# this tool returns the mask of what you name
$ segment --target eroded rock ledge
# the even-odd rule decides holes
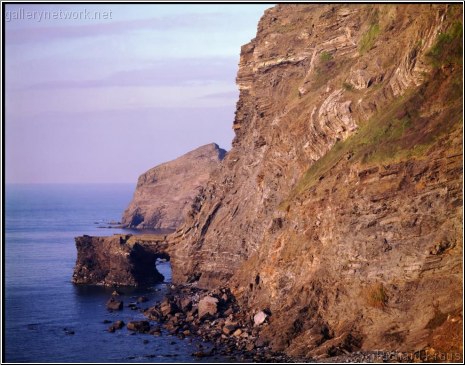
[[[117,234],[109,237],[93,237],[86,235],[74,238],[78,254],[72,281],[76,284],[111,286],[146,286],[158,282],[163,281],[164,277],[156,269],[155,263],[157,258],[170,259],[167,250],[168,244],[164,235],[137,235],[137,236]]]

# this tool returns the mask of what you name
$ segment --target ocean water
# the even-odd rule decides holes
[[[92,235],[109,235],[129,231],[120,229],[97,228],[107,222],[120,220],[122,213],[132,197],[134,185],[124,184],[113,185],[100,184],[94,185],[6,185],[4,253],[5,270],[4,283],[4,338],[3,361],[15,362],[224,362],[232,359],[219,357],[197,358],[191,355],[202,346],[207,350],[210,345],[195,338],[180,339],[165,332],[159,337],[143,334],[135,334],[125,328],[110,334],[107,329],[110,324],[103,324],[104,320],[117,321],[141,320],[146,318],[138,311],[131,310],[125,306],[138,296],[146,295],[150,300],[140,305],[143,309],[162,299],[171,278],[169,263],[158,264],[157,268],[165,277],[165,282],[146,289],[121,288],[125,305],[124,311],[110,313],[104,306],[114,289],[96,287],[74,286],[71,281],[76,255],[74,237],[85,234]]]

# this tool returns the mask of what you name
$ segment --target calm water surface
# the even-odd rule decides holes
[[[192,356],[200,344],[197,339],[187,338],[182,340],[164,333],[159,337],[132,333],[125,328],[114,333],[107,332],[108,324],[104,324],[103,320],[129,320],[146,319],[141,313],[125,307],[123,311],[111,313],[106,310],[105,305],[113,290],[95,287],[77,287],[70,282],[76,257],[74,237],[85,234],[94,235],[109,235],[129,231],[120,229],[97,228],[106,222],[119,220],[133,193],[134,185],[100,185],[6,185],[5,261],[5,337],[4,360],[10,362],[220,362],[231,360],[219,357],[199,359]],[[142,308],[149,307],[162,298],[168,284],[164,283],[144,290],[122,289],[125,305],[135,300],[134,296],[145,295],[149,297],[149,302],[143,303]],[[165,282],[169,282],[171,278],[169,263],[157,265],[159,270],[165,277]]]

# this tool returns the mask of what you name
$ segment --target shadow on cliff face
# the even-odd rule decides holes
[[[131,274],[138,286],[149,286],[164,281],[165,279],[164,275],[157,270],[157,260],[170,261],[170,256],[165,252],[158,252],[156,253],[152,252],[142,245],[135,244],[130,254],[130,260],[133,264],[131,269]]]
[[[128,225],[128,227],[137,227],[142,223],[144,222],[144,216],[140,213],[140,209],[137,209],[134,214]]]

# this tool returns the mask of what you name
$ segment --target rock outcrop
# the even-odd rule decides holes
[[[72,280],[76,284],[111,286],[147,286],[164,280],[163,276],[156,270],[155,261],[159,258],[168,259],[166,236],[158,235],[116,235],[105,237],[93,237],[85,235],[75,239],[77,251],[77,258]],[[118,308],[121,304],[115,303]]]
[[[279,5],[267,11],[259,23],[257,37],[242,48],[237,81],[240,93],[234,124],[235,136],[232,149],[196,200],[184,224],[170,239],[174,282],[190,282],[204,288],[229,286],[243,307],[254,313],[269,307],[272,317],[260,336],[275,351],[283,350],[294,356],[329,356],[359,349],[454,352],[462,352],[462,157],[462,89],[462,6],[438,4],[407,5],[393,4],[364,5],[316,4],[312,5]]]
[[[123,227],[142,229],[175,229],[183,222],[183,218],[187,213],[199,191],[208,181],[213,170],[218,167],[227,152],[213,143],[198,148],[172,161],[157,166],[147,171],[139,177],[133,199],[123,215],[122,222]]]

